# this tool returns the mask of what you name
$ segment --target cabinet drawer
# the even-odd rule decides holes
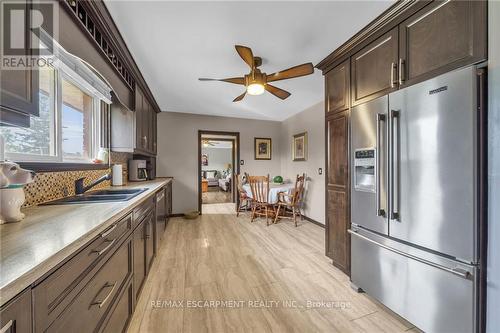
[[[26,290],[16,297],[0,310],[0,333],[27,333],[31,332],[32,323],[31,318],[31,289]]]
[[[96,268],[101,259],[106,257],[115,250],[121,238],[131,230],[132,224],[132,215],[128,215],[127,217],[113,224],[100,234],[97,238],[62,266],[34,288],[35,316],[35,322],[36,330],[42,330],[50,324],[68,305],[86,283],[91,276],[90,271]]]
[[[154,195],[145,200],[145,201],[135,208],[133,212],[134,220],[133,225],[133,229],[135,229],[139,224],[149,213],[153,208],[154,206]]]
[[[132,249],[132,242],[130,237],[111,257],[92,278],[75,299],[49,327],[47,332],[93,332],[98,328],[108,309],[113,302],[125,281],[132,275],[131,259]]]

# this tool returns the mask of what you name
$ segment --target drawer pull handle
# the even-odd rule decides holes
[[[102,238],[104,238],[108,236],[115,228],[116,230],[117,224],[114,224],[112,227],[103,233],[101,235]]]
[[[100,250],[94,250],[91,252],[95,253],[99,254],[97,255],[99,256],[103,254],[110,248],[111,248],[114,243],[115,243],[116,239],[111,240],[110,242],[107,246]],[[108,239],[107,241],[109,241]]]
[[[113,293],[114,290],[116,286],[116,282],[112,284],[108,283],[107,283],[100,289],[98,295],[95,296],[97,297],[101,292],[101,291],[107,288],[111,288],[109,292],[102,300],[93,302],[91,303],[90,307],[94,305],[98,305],[100,309],[101,308],[103,307]]]
[[[9,331],[13,324],[13,320],[9,320],[6,325],[5,325],[0,329],[0,333],[5,333]]]

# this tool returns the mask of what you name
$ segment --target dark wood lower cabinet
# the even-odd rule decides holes
[[[146,250],[145,248],[146,275],[149,273],[151,265],[152,265],[155,253],[154,249],[155,229],[156,231],[155,224],[156,221],[154,211],[151,211],[149,215],[147,216],[144,224],[145,232],[145,242]]]
[[[0,332],[5,333],[27,333],[32,332],[32,322],[31,299],[31,290],[27,289],[0,309]]]
[[[349,210],[350,205],[349,196],[350,192],[349,179],[349,110],[346,110],[326,117],[326,154],[327,172],[326,177],[327,181],[326,192],[326,253],[328,257],[332,259],[333,264],[347,274],[350,274],[350,237],[347,231],[350,225]]]
[[[133,288],[132,279],[130,279],[123,289],[121,294],[118,299],[115,307],[111,309],[110,314],[106,322],[102,331],[104,333],[118,333],[125,332],[133,313],[134,309],[134,293]]]
[[[133,231],[134,247],[133,261],[134,273],[133,283],[134,287],[135,299],[137,299],[139,295],[141,288],[146,276],[145,261],[145,233],[144,224],[141,224]]]
[[[132,239],[130,236],[103,266],[89,282],[81,292],[52,324],[48,328],[45,332],[92,332],[97,330],[102,322],[110,306],[125,282],[132,276],[133,272],[130,258],[132,254]]]

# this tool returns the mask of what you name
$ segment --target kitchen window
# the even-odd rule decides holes
[[[87,82],[72,71],[59,68],[46,67],[39,70],[39,117],[30,117],[30,128],[0,126],[0,133],[4,139],[6,158],[18,162],[87,163],[91,163],[96,156],[100,146],[100,99]]]

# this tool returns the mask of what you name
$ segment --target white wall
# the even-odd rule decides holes
[[[281,173],[280,156],[275,153],[279,151],[279,143],[281,127],[281,122],[210,116],[168,112],[163,112],[158,115],[158,143],[157,176],[174,176],[173,189],[173,214],[181,213],[191,210],[197,210],[198,206],[198,150],[197,146],[198,130],[212,130],[217,131],[240,132],[240,158],[246,162],[241,168],[241,172],[246,172],[263,175],[269,173],[271,177]],[[254,137],[272,137],[272,157],[271,161],[263,160],[254,160]]]
[[[304,214],[308,217],[323,224],[325,223],[325,180],[324,176],[325,166],[325,150],[324,146],[325,142],[324,125],[324,103],[321,102],[289,118],[282,122],[281,141],[280,140],[281,171],[284,178],[294,181],[297,174],[306,173],[306,187],[304,199]],[[292,161],[292,139],[294,135],[303,132],[308,132],[308,156],[306,161]],[[318,169],[322,168],[324,174],[318,175]]]
[[[489,43],[488,79],[489,83],[488,134],[488,181],[489,185],[488,198],[488,251],[487,280],[487,332],[495,333],[500,331],[500,222],[500,105],[500,1],[489,1],[488,5],[489,19]]]
[[[202,147],[202,154],[207,154],[208,158],[208,166],[202,166],[202,170],[213,170],[222,171],[226,170],[226,164],[232,164],[232,148],[220,148]]]

